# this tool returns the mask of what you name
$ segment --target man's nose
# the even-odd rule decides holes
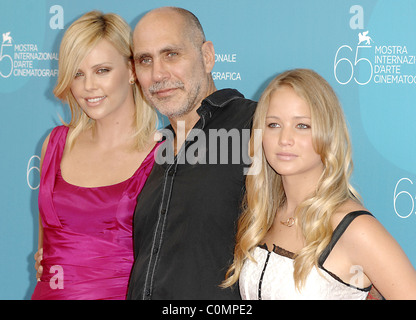
[[[159,82],[169,78],[170,73],[169,72],[166,63],[165,63],[160,59],[154,60],[152,72],[152,77],[155,82]]]

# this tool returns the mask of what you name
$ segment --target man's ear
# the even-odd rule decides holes
[[[203,43],[202,48],[202,56],[203,56],[206,73],[211,73],[215,63],[215,50],[212,42],[211,41],[207,41]]]

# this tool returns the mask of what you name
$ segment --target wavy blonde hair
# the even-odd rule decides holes
[[[73,80],[82,61],[93,48],[97,45],[99,41],[104,39],[110,42],[120,53],[125,59],[126,63],[130,68],[134,68],[132,43],[132,35],[130,26],[119,15],[112,13],[104,14],[99,11],[92,11],[85,14],[71,24],[64,35],[60,46],[58,79],[54,91],[55,96],[68,104],[71,112],[71,119],[69,123],[61,122],[73,129],[68,138],[68,144],[70,148],[75,141],[76,137],[85,129],[93,127],[95,121],[87,116],[78,104],[70,89]],[[139,85],[136,80],[132,86],[133,90],[133,95],[136,107],[135,112],[134,134],[135,140],[135,148],[142,150],[148,143],[148,139],[156,131],[157,116],[156,111],[143,100],[143,96]]]
[[[332,215],[342,203],[350,199],[359,200],[359,195],[349,182],[353,167],[349,135],[343,112],[336,94],[326,80],[312,70],[304,69],[297,69],[284,72],[272,80],[261,96],[253,119],[253,129],[264,129],[266,116],[271,97],[275,90],[283,86],[289,86],[310,105],[312,138],[314,149],[320,155],[324,168],[315,192],[302,202],[298,207],[295,214],[305,240],[305,246],[296,256],[294,260],[294,278],[297,289],[301,289],[305,283],[307,276],[313,267],[317,267],[319,257],[331,238],[333,231],[331,224]],[[286,197],[281,178],[267,162],[260,143],[257,150],[252,149],[254,158],[250,170],[260,173],[253,176],[249,174],[246,178],[246,194],[243,203],[243,212],[239,220],[233,262],[226,274],[226,279],[221,286],[228,287],[237,282],[243,265],[246,259],[254,260],[252,254],[254,250],[261,242],[272,225],[277,211],[286,203]],[[255,146],[252,135],[250,140],[251,146]]]

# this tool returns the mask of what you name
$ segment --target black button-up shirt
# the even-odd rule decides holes
[[[168,148],[173,142],[168,138],[160,147],[156,161],[146,183],[139,196],[134,218],[134,244],[135,260],[129,284],[128,299],[240,299],[238,288],[223,289],[218,286],[224,279],[226,271],[232,261],[237,220],[240,213],[245,181],[244,169],[250,164],[247,153],[247,146],[256,103],[243,97],[237,90],[225,89],[215,92],[204,100],[198,110],[200,118],[189,135],[176,157],[168,157],[174,150]],[[167,127],[166,136],[173,136],[172,128]]]

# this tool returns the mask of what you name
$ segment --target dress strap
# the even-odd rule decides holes
[[[334,247],[342,235],[348,227],[353,220],[357,217],[361,215],[372,215],[370,212],[361,210],[359,211],[354,211],[347,214],[337,226],[334,231],[332,235],[332,237],[329,243],[320,256],[318,262],[318,264],[321,268]]]
[[[41,217],[44,226],[62,227],[59,219],[56,213],[53,201],[53,191],[57,172],[59,168],[63,153],[69,128],[65,126],[59,126],[54,128],[50,134],[49,140],[46,152],[43,160],[38,198],[39,198],[38,204]]]

